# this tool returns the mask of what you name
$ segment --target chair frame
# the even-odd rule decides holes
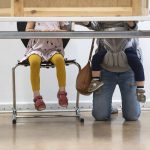
[[[75,117],[82,123],[84,122],[84,118],[82,118],[80,114],[79,99],[79,93],[77,90],[76,99],[76,103],[75,110],[66,111],[64,110],[59,111],[59,110],[50,111],[46,111],[38,112],[39,113],[41,114],[35,115],[30,115],[32,114],[25,115],[18,115],[18,113],[22,113],[23,112],[18,112],[17,110],[16,93],[16,69],[18,66],[22,66],[27,67],[30,65],[28,61],[19,62],[18,60],[18,62],[12,69],[12,82],[13,98],[13,110],[12,123],[15,124],[17,123],[17,118],[42,118],[59,117]],[[77,66],[79,72],[81,69],[81,68],[80,64],[75,61],[77,60],[69,60],[65,59],[65,64],[66,66],[73,65]],[[49,62],[42,62],[41,64],[41,68],[53,68],[55,67],[53,63]],[[55,114],[57,115],[51,114],[46,115],[45,113],[49,113],[53,112],[51,113],[66,112],[71,112],[69,111],[73,111],[77,114],[73,115],[63,115]],[[31,112],[33,113],[31,114],[35,113],[37,114],[37,112]]]

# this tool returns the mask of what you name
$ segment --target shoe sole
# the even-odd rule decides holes
[[[47,108],[39,108],[41,109],[34,108],[38,111],[42,111],[46,109]]]
[[[66,108],[67,108],[68,105],[60,105],[61,107]]]
[[[38,111],[42,111],[46,109],[46,106],[44,107],[39,108],[35,106],[35,109]]]

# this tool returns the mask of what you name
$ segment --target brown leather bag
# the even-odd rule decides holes
[[[88,88],[90,84],[92,77],[91,63],[91,59],[94,46],[94,43],[95,39],[93,39],[92,43],[89,57],[88,62],[79,72],[76,80],[76,88],[79,93],[85,95],[89,95],[92,94],[88,92]]]

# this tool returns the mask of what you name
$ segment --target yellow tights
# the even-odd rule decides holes
[[[29,57],[30,69],[30,76],[33,93],[35,91],[40,91],[40,71],[41,57],[38,55],[34,54]],[[63,56],[60,54],[56,54],[48,61],[51,61],[56,67],[57,76],[59,88],[61,88],[61,87],[65,88],[66,84],[66,75],[65,64]]]

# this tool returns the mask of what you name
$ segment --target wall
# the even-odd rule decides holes
[[[0,71],[1,75],[0,82],[0,102],[1,106],[4,104],[12,104],[12,77],[11,70],[14,65],[22,58],[25,51],[25,48],[21,42],[21,40],[11,39],[3,40],[5,39],[0,39],[1,54],[0,59]],[[75,59],[82,67],[86,64],[88,57],[91,43],[91,39],[72,39],[69,43],[65,50],[66,54],[65,57],[69,59]],[[32,93],[30,83],[29,72],[29,68],[22,67],[18,67],[16,71],[16,75],[17,83],[16,87],[18,103],[23,104],[32,103],[32,98],[33,100]],[[47,103],[52,102],[58,103],[57,102],[56,94],[58,90],[57,82],[55,73],[55,69],[41,69],[41,94],[43,95],[44,99]],[[147,102],[150,102],[150,89],[147,87],[150,87],[150,80],[149,76],[150,76],[149,64],[150,50],[149,52],[150,43],[148,38],[140,39],[140,44],[143,51],[144,60],[144,64],[146,79],[146,84],[145,86],[147,98]],[[75,82],[78,70],[76,66],[68,66],[67,69],[67,87],[68,97],[70,102],[74,102],[76,97]],[[8,22],[0,23],[0,30],[2,31],[6,30],[15,31],[16,29],[16,23]],[[92,96],[80,96],[80,101],[83,103],[88,103],[91,105],[92,100]],[[120,93],[117,87],[113,97],[113,102],[120,102]],[[139,25],[139,29],[143,29],[148,30],[150,25],[150,22],[140,22]],[[75,30],[87,30],[86,28],[79,26],[75,26]]]

